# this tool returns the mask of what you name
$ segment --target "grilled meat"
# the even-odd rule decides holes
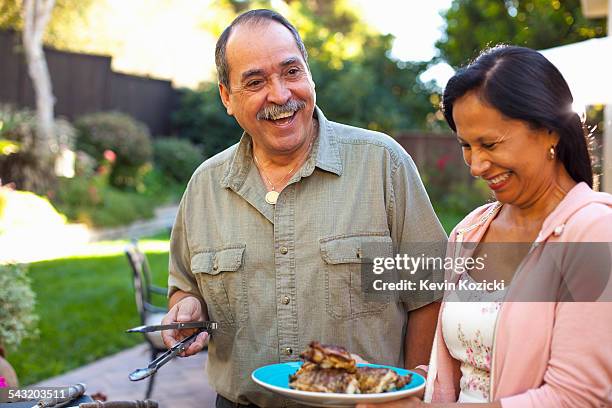
[[[289,387],[303,391],[356,394],[356,393],[379,393],[396,390],[401,388],[411,381],[411,375],[401,376],[389,368],[356,367],[356,363],[347,350],[340,346],[328,345],[323,345],[313,340],[305,351],[300,356],[306,361],[295,374],[290,376]]]
[[[309,361],[316,364],[322,368],[333,368],[344,369],[350,373],[354,373],[356,370],[356,363],[349,352],[343,347],[332,345],[323,345],[317,341],[312,341],[307,349],[299,355],[306,361]]]
[[[411,375],[402,376],[398,375],[395,371],[387,368],[363,367],[357,367],[357,378],[359,382],[359,388],[362,393],[380,393],[400,389],[411,381]]]
[[[300,369],[295,375],[291,376],[289,386],[297,390],[306,391],[330,393],[342,393],[351,394],[360,393],[359,387],[359,383],[354,373],[349,373],[345,370],[332,368],[320,368],[315,365],[313,365],[304,370]]]

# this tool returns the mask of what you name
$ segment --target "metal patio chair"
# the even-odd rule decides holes
[[[165,297],[167,294],[167,290],[152,284],[150,268],[144,253],[139,250],[137,240],[133,240],[125,247],[125,253],[133,273],[133,283],[134,287],[136,304],[140,319],[141,325],[155,325],[160,324],[162,319],[167,312],[167,309],[154,305],[151,300],[153,295],[161,295]],[[154,360],[158,355],[167,351],[167,348],[162,341],[161,332],[152,332],[148,333],[144,333],[144,337],[149,346],[151,354],[151,360]],[[145,399],[149,399],[153,389],[155,374],[149,378]]]

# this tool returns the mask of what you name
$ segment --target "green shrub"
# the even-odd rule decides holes
[[[125,114],[117,112],[102,112],[83,116],[74,123],[78,133],[77,148],[87,153],[99,161],[103,161],[105,151],[113,151],[117,156],[110,176],[111,184],[120,187],[137,187],[143,175],[143,167],[152,159],[152,147],[150,134],[146,126]]]
[[[30,281],[26,274],[26,267],[22,265],[11,264],[5,265],[0,264],[0,306],[0,344],[9,348],[17,348],[24,339],[35,337],[38,333],[37,329],[38,317],[35,312],[35,296],[30,286]]]
[[[157,168],[155,168],[144,175],[143,182],[144,189],[142,193],[158,204],[170,203],[177,203],[180,199],[185,189],[187,182],[178,182],[173,178],[167,175]]]
[[[243,131],[232,116],[228,115],[220,99],[217,84],[213,83],[206,83],[197,90],[183,89],[179,107],[172,115],[173,127],[180,135],[201,146],[205,157],[210,157],[236,143],[240,138]]]
[[[160,202],[140,193],[120,190],[109,185],[105,180],[104,175],[97,174],[92,177],[84,177],[80,176],[70,179],[60,179],[58,193],[54,199],[54,203],[57,209],[67,216],[69,220],[82,223],[95,227],[111,227],[123,225],[142,219],[151,218],[154,214],[154,208]]]
[[[175,138],[164,138],[154,141],[154,165],[164,173],[178,182],[183,183],[187,182],[196,168],[200,165],[204,158],[200,148],[187,140]]]
[[[40,158],[35,148],[36,142],[36,120],[34,112],[26,109],[22,110],[17,110],[7,105],[0,105],[0,178],[4,184],[13,182],[19,190],[33,191],[39,194],[45,194],[54,188],[56,181],[55,170],[53,166],[56,156],[49,162]],[[55,142],[50,147],[52,154],[57,155],[62,147],[70,149],[74,146],[75,131],[70,123],[62,119],[56,119],[54,126]]]
[[[113,163],[105,159],[96,169],[91,166],[91,157],[80,151],[77,152],[76,175],[73,179],[60,178],[58,191],[53,197],[53,203],[70,221],[84,223],[93,227],[111,227],[123,225],[139,220],[153,217],[155,207],[166,202],[173,202],[178,201],[184,189],[184,185],[165,175],[159,169],[150,169],[148,164],[141,168],[147,171],[136,191],[121,189],[112,186],[109,181]]]
[[[113,189],[108,189],[104,194],[102,204],[91,208],[87,211],[82,210],[78,213],[78,217],[83,221],[91,225],[109,227],[126,225],[137,220],[153,218],[154,212],[154,208],[157,203],[139,194],[131,192],[120,191]]]
[[[97,161],[90,155],[83,151],[80,150],[75,153],[75,176],[92,177],[96,171],[98,167]]]

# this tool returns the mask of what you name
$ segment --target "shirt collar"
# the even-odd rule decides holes
[[[330,121],[328,121],[320,109],[315,106],[315,113],[317,116],[319,127],[318,136],[313,145],[312,152],[310,157],[302,168],[301,175],[303,177],[309,176],[314,170],[315,166],[321,169],[335,174],[341,177],[343,168],[338,145],[337,137]],[[245,181],[253,161],[252,154],[252,143],[251,136],[244,132],[241,139],[231,158],[221,179],[221,186],[231,188],[236,191],[240,188]],[[316,160],[312,161],[315,156]]]

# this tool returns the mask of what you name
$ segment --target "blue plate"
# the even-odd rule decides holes
[[[373,364],[357,364],[358,367],[390,368],[400,375],[412,374],[411,382],[398,390],[375,394],[349,394],[313,392],[294,390],[289,387],[289,376],[294,374],[301,366],[303,362],[290,362],[264,366],[254,370],[251,376],[254,382],[271,391],[307,405],[329,407],[340,407],[353,406],[358,403],[378,403],[392,401],[416,394],[425,387],[425,379],[417,373],[404,369],[390,366]]]

